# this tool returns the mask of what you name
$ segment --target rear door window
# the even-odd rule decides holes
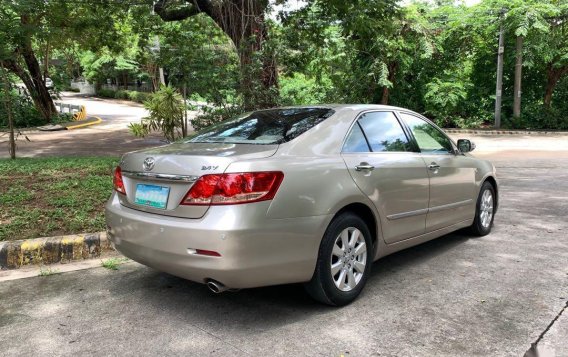
[[[393,112],[369,112],[362,115],[358,121],[364,133],[373,152],[400,152],[411,151],[408,139],[396,117]]]
[[[363,133],[359,124],[355,123],[352,128],[346,140],[344,145],[343,152],[370,152],[371,150]]]

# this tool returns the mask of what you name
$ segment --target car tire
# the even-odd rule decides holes
[[[496,201],[495,190],[492,184],[486,181],[485,181],[481,187],[477,200],[475,216],[473,224],[470,227],[470,232],[477,236],[484,236],[490,233],[492,228],[495,212],[495,205]]]
[[[350,212],[345,212],[333,219],[326,231],[320,245],[315,271],[311,281],[305,284],[305,289],[312,298],[322,303],[334,306],[344,306],[354,301],[361,292],[369,276],[373,259],[371,234],[365,222],[358,216]]]

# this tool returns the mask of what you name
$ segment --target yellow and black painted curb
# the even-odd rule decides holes
[[[90,117],[79,120],[72,122],[61,124],[65,129],[70,130],[76,129],[84,127],[98,124],[102,122],[102,119],[98,117],[94,116],[90,116]]]
[[[0,242],[0,269],[16,269],[23,266],[34,265],[43,265],[57,263],[66,263],[74,261],[100,257],[102,251],[109,250],[113,250],[104,231],[96,233],[41,238],[24,240],[6,241]]]
[[[43,131],[49,131],[70,130],[82,128],[88,126],[99,124],[103,121],[100,117],[92,116],[87,117],[87,118],[70,122],[57,124],[53,125],[49,125],[37,127],[38,130]]]

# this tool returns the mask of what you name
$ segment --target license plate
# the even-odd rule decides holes
[[[168,187],[152,185],[141,184],[137,184],[135,196],[135,203],[138,204],[160,209],[166,209],[170,188]]]

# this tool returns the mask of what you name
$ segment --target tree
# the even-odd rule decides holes
[[[0,25],[1,29],[7,36],[7,40],[0,45],[4,47],[3,52],[5,53],[10,51],[12,55],[2,61],[2,66],[6,69],[19,77],[25,85],[38,110],[48,122],[52,115],[56,113],[56,109],[49,93],[45,85],[44,79],[33,46],[34,35],[37,31],[44,17],[44,12],[48,11],[46,2],[8,2],[0,6]]]
[[[560,80],[568,74],[568,4],[565,3],[561,6],[559,1],[557,6],[552,14],[546,18],[550,30],[537,35],[538,38],[544,41],[544,43],[536,45],[537,50],[542,50],[543,56],[545,60],[546,70],[546,83],[544,97],[544,107],[551,108],[552,98],[555,89]]]
[[[413,4],[400,8],[396,1],[360,1],[314,0],[308,2],[308,6],[290,15],[283,16],[287,31],[281,31],[289,34],[291,45],[298,53],[297,57],[304,60],[298,61],[290,57],[295,62],[322,65],[334,72],[330,77],[336,87],[340,88],[342,100],[356,102],[389,103],[391,92],[398,77],[407,72],[415,61],[423,61],[431,57],[434,50],[430,32],[421,6]],[[328,55],[334,61],[325,61]],[[312,72],[318,73],[319,68]],[[302,34],[295,33],[302,30]]]
[[[103,43],[110,47],[119,46],[116,24],[120,22],[122,16],[127,13],[128,3],[104,2],[91,2],[72,3],[62,0],[39,1],[35,0],[22,0],[18,1],[4,1],[0,3],[0,30],[6,34],[6,40],[0,43],[3,53],[11,53],[3,62],[3,67],[18,77],[25,85],[36,107],[47,122],[56,112],[53,101],[45,85],[44,74],[49,71],[49,59],[51,51],[64,48],[68,48],[78,44],[84,48],[99,48]],[[38,59],[38,55],[43,49],[44,67],[43,72]]]
[[[238,58],[229,40],[210,18],[203,16],[195,16],[182,21],[165,23],[160,30],[160,39],[161,47],[158,62],[167,70],[169,82],[181,90],[185,87],[188,92],[198,94],[209,103],[218,106],[224,105],[229,98],[233,98],[237,95],[239,68]]]
[[[241,77],[240,82],[240,91],[243,97],[244,107],[250,109],[257,107],[270,107],[275,104],[278,90],[278,81],[276,64],[271,48],[267,46],[268,32],[265,16],[269,4],[268,0],[223,0],[219,1],[207,0],[158,0],[154,7],[157,14],[165,21],[179,21],[200,14],[204,14],[210,17],[232,41],[236,48],[239,57]]]

